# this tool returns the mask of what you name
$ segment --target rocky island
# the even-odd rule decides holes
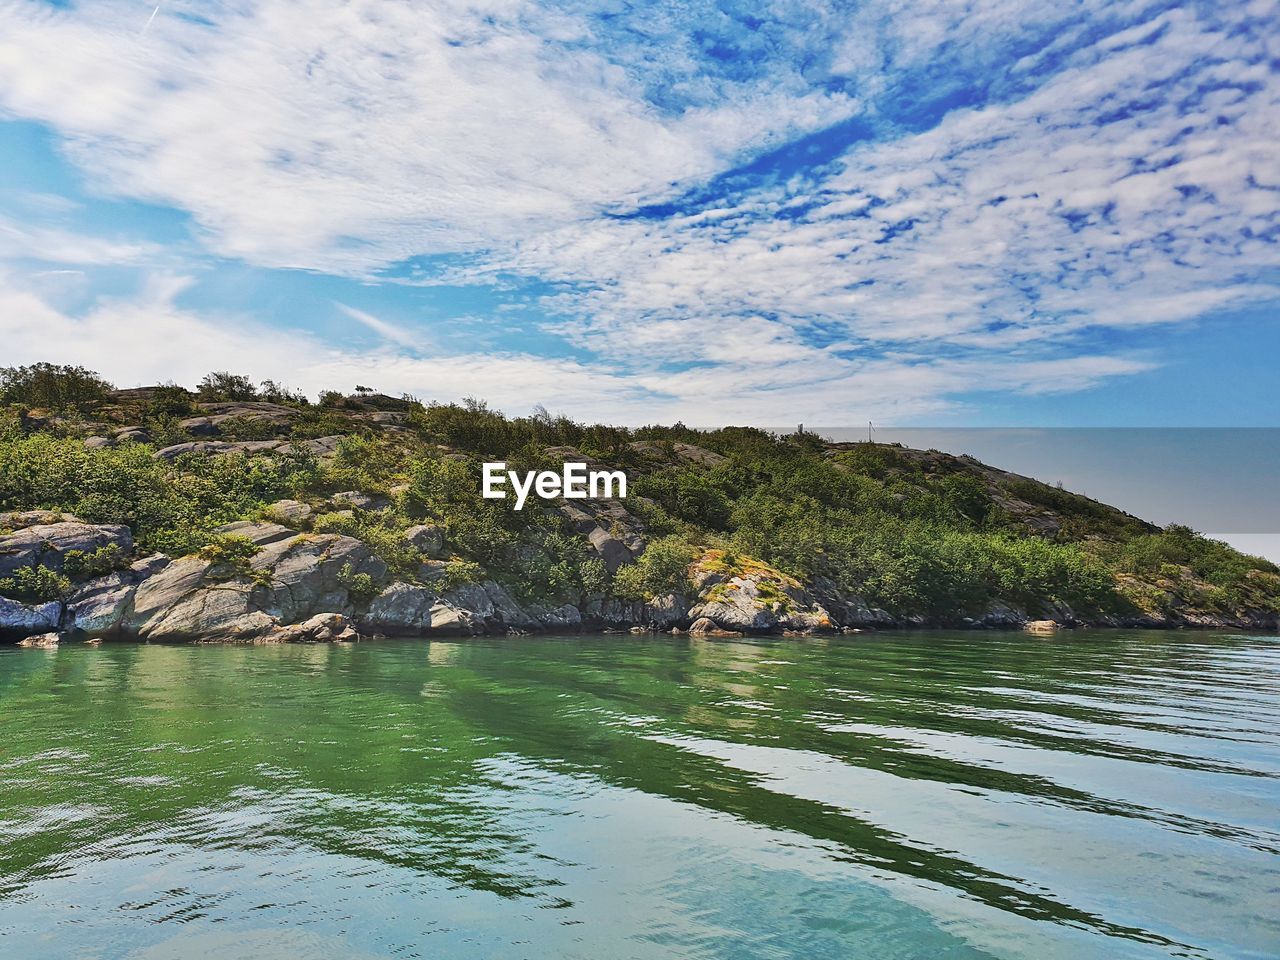
[[[584,424],[546,414],[510,419],[478,402],[433,405],[363,389],[324,393],[317,403],[275,384],[214,372],[193,391],[171,384],[119,390],[84,368],[41,364],[0,370],[0,638],[29,645],[51,645],[63,638],[234,642],[341,641],[373,636],[652,630],[718,635],[831,632],[927,626],[1048,630],[1073,626],[1275,628],[1280,614],[1280,570],[1177,525],[1162,529],[1094,500],[960,456],[885,444],[828,442],[809,433],[780,436],[754,428],[620,427]],[[480,496],[481,463],[493,459],[526,469],[559,469],[569,461],[627,474],[629,497],[531,502],[521,511]]]

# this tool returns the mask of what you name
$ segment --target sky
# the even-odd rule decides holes
[[[45,360],[88,365],[123,387],[171,380],[191,385],[213,368],[278,380],[311,393],[363,384],[432,401],[479,397],[513,415],[541,406],[588,421],[927,426],[1280,426],[1276,371],[1280,334],[1280,2],[1193,3],[996,0],[837,3],[793,2],[271,0],[206,2],[0,0],[0,365]]]

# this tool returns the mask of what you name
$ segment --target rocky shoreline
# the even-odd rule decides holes
[[[32,604],[0,596],[0,638],[30,646],[50,646],[62,639],[129,639],[154,642],[341,642],[382,635],[434,637],[580,632],[665,632],[709,636],[836,633],[901,628],[1029,629],[1038,633],[1064,627],[1208,628],[1277,629],[1276,615],[1264,611],[1233,617],[1192,613],[1083,619],[1061,604],[1040,616],[1000,603],[976,616],[941,622],[893,616],[820,580],[803,585],[764,570],[732,574],[703,570],[694,574],[689,591],[633,602],[603,597],[552,607],[518,601],[514,591],[492,579],[443,587],[432,578],[444,565],[430,558],[440,550],[440,533],[428,524],[405,533],[425,558],[417,579],[396,579],[368,544],[347,535],[301,531],[267,520],[231,523],[218,531],[252,547],[241,560],[196,554],[174,558],[159,553],[135,558],[132,532],[123,525],[90,524],[66,513],[29,511],[0,514],[0,578],[22,567],[42,566],[59,573],[73,569],[69,559],[107,550],[118,559],[114,570],[77,580],[64,599]],[[275,516],[286,517],[291,505],[276,504]]]

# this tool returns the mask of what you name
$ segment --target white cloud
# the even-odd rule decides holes
[[[1280,88],[1266,76],[1266,37],[1171,10],[1143,28],[1160,39],[1144,47],[1121,42],[1082,49],[1057,77],[1021,99],[955,112],[926,132],[857,146],[802,191],[776,186],[718,200],[715,213],[574,224],[520,243],[513,260],[521,271],[567,285],[551,304],[568,318],[557,328],[582,346],[639,363],[776,355],[816,339],[872,355],[886,348],[1039,363],[1087,352],[1088,330],[1182,321],[1246,303],[1280,299],[1280,287],[1262,279],[1280,263],[1274,238],[1279,217],[1274,181],[1274,131],[1280,128]],[[512,257],[494,257],[490,269],[510,270]],[[808,208],[793,218],[778,215],[803,205]]]
[[[195,378],[217,364],[275,377],[288,368],[308,391],[358,380],[441,398],[480,393],[517,412],[538,401],[594,418],[777,421],[893,420],[939,413],[959,394],[988,389],[1028,392],[1080,389],[1152,364],[1093,344],[1093,330],[1180,321],[1279,295],[1265,276],[1277,266],[1274,140],[1280,120],[1270,2],[1179,9],[1144,1],[1058,5],[987,1],[859,4],[778,3],[761,12],[768,29],[745,29],[718,7],[655,4],[626,23],[642,39],[620,43],[589,3],[560,13],[526,0],[352,1],[268,0],[217,5],[169,4],[141,37],[149,6],[111,0],[62,11],[24,0],[0,2],[0,109],[55,125],[97,188],[175,205],[192,213],[210,250],[251,262],[357,275],[401,258],[463,250],[472,259],[450,279],[491,284],[512,273],[555,284],[549,328],[598,360],[545,359],[518,353],[425,358],[417,335],[350,307],[346,314],[400,349],[343,355],[314,338],[176,310],[170,285],[130,303],[101,300],[84,316],[43,313],[85,363],[126,379]],[[763,150],[857,115],[879,134],[810,169],[716,184],[717,194],[647,219],[610,216],[683,196]],[[137,252],[30,229],[6,248],[62,249],[62,262],[137,261]],[[979,105],[923,121],[917,114],[966,85],[984,88]],[[51,341],[13,313],[1,321],[29,357]],[[712,41],[740,45],[733,69],[720,70],[703,48]]]
[[[92,236],[61,228],[19,222],[0,215],[0,258],[7,259],[25,258],[59,264],[94,265],[126,265],[152,260],[161,255],[161,250],[153,244],[128,240],[116,240]]]
[[[393,349],[361,351],[333,348],[306,331],[273,329],[240,317],[203,315],[175,306],[175,299],[190,285],[190,277],[155,275],[135,297],[99,299],[89,311],[76,315],[58,309],[21,277],[0,272],[0,335],[6,364],[51,361],[86,365],[125,387],[173,380],[191,386],[210,370],[229,369],[257,380],[272,378],[315,395],[324,389],[350,389],[355,383],[368,383],[389,394],[411,393],[425,400],[452,401],[475,395],[514,415],[528,412],[535,403],[591,421],[637,424],[681,419],[696,426],[741,423],[773,425],[794,419],[831,423],[856,410],[862,419],[899,420],[947,410],[946,394],[987,388],[994,380],[1015,390],[1062,390],[1143,368],[1139,363],[1087,357],[1030,365],[916,360],[847,361],[798,348],[778,359],[708,364],[675,374],[515,352],[411,356]]]
[[[63,12],[33,1],[0,4],[0,105],[13,113],[50,122],[66,135],[92,181],[114,192],[172,203],[192,212],[218,252],[268,264],[350,271],[419,254],[484,246],[669,194],[675,182],[712,175],[740,150],[779,141],[797,130],[824,125],[855,109],[848,97],[755,83],[721,87],[667,115],[646,98],[642,80],[592,49],[590,22],[519,0],[446,0],[428,5],[382,0],[278,0],[217,6],[169,4],[142,37],[138,33],[150,10],[135,3],[108,0]],[[665,69],[675,74],[697,74],[673,56]]]
[[[402,329],[367,312],[349,306],[340,302],[334,302],[340,311],[350,318],[372,330],[382,338],[412,350],[420,349],[424,344],[424,338],[417,334]]]

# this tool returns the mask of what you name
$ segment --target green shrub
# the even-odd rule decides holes
[[[378,595],[380,589],[371,575],[363,572],[356,572],[351,563],[346,563],[341,569],[337,579],[348,592],[353,602],[358,603],[368,602]]]
[[[236,534],[216,534],[211,536],[206,544],[200,548],[198,555],[211,564],[210,575],[215,579],[234,579],[242,577],[257,579],[262,572],[254,570],[249,561],[261,551],[260,547],[247,537]]]
[[[216,371],[208,374],[201,380],[197,388],[201,399],[211,401],[252,401],[258,399],[258,392],[250,378],[225,371]]]
[[[0,578],[0,596],[29,603],[40,603],[63,599],[71,593],[71,583],[67,577],[49,568],[37,565],[16,568],[8,577]]]
[[[87,553],[77,550],[69,550],[63,556],[63,572],[72,578],[89,578],[102,576],[118,568],[123,561],[117,544],[107,544]]]
[[[484,579],[484,569],[478,564],[474,562],[456,558],[450,560],[445,566],[442,577],[436,581],[438,589],[442,593],[467,584],[479,582]]]
[[[94,372],[80,366],[62,365],[42,362],[19,367],[0,367],[0,405],[19,404],[29,407],[83,411],[102,401],[113,386]]]
[[[670,536],[651,541],[636,562],[622,567],[614,574],[613,585],[614,593],[623,599],[636,600],[649,600],[668,593],[686,591],[689,587],[689,567],[698,552],[680,537]]]

